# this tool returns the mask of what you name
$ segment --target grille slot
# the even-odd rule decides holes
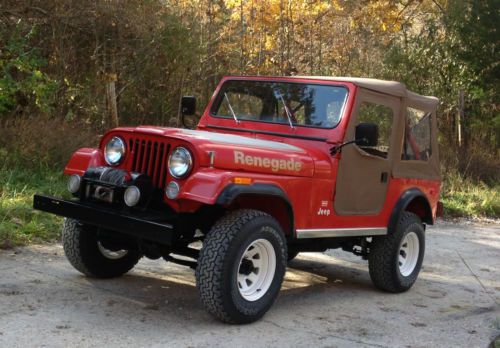
[[[170,149],[170,144],[163,142],[131,138],[129,141],[129,147],[131,150],[132,156],[131,167],[131,171],[147,174],[151,179],[154,187],[160,188],[164,188],[167,174],[167,160]]]

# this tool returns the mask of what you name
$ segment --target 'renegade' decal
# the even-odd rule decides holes
[[[302,163],[293,159],[293,158],[288,160],[257,156],[251,155],[247,155],[241,151],[234,151],[234,160],[235,164],[242,164],[255,167],[262,168],[270,168],[274,172],[281,170],[294,171],[299,172],[302,167]]]

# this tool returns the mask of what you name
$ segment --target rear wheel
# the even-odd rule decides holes
[[[88,276],[100,278],[111,278],[121,276],[133,268],[140,258],[140,254],[137,247],[131,246],[126,248],[116,247],[106,239],[99,238],[99,228],[84,224],[72,219],[65,219],[62,231],[62,239],[64,251],[67,258],[71,264],[75,269]]]
[[[391,292],[402,292],[407,290],[412,287],[416,280],[422,265],[425,248],[425,233],[421,219],[415,214],[408,212],[403,212],[395,230],[391,234],[384,236],[374,237],[370,247],[369,260],[369,272],[374,285],[380,289]]]
[[[280,226],[274,218],[262,212],[254,210],[237,210],[220,219],[213,227],[204,241],[200,254],[196,271],[196,282],[202,303],[209,312],[223,321],[231,323],[250,323],[262,317],[273,304],[279,292],[286,269],[286,242]]]

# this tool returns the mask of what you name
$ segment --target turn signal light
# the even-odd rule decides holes
[[[252,183],[252,179],[250,178],[235,177],[234,179],[233,177],[233,181],[235,184],[246,185],[251,185]]]

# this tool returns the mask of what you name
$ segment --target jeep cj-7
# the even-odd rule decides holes
[[[433,224],[437,214],[440,183],[436,120],[437,99],[411,93],[402,83],[358,78],[300,77],[224,77],[194,130],[148,126],[115,128],[104,134],[98,148],[81,148],[74,153],[63,172],[69,176],[68,189],[75,198],[69,200],[40,195],[34,196],[34,208],[66,217],[62,230],[63,247],[69,262],[80,272],[90,277],[109,278],[119,276],[131,270],[141,257],[159,258],[193,267],[201,301],[208,311],[223,321],[233,323],[249,323],[262,317],[275,301],[284,277],[287,263],[301,252],[321,252],[331,248],[341,248],[367,259],[370,277],[377,288],[394,293],[408,290],[415,282],[424,258],[426,224]],[[195,114],[196,104],[194,97],[183,97],[181,104],[182,117]]]

